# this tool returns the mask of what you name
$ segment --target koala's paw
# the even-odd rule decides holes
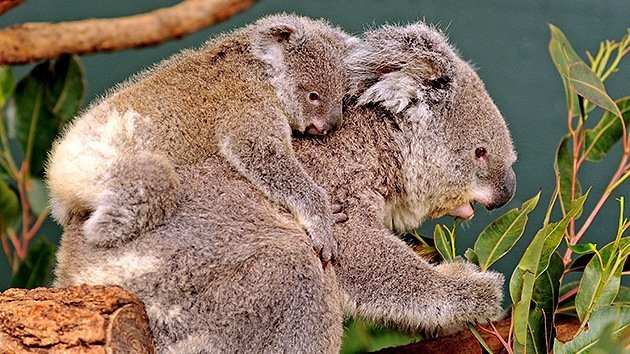
[[[306,231],[312,242],[315,251],[321,260],[324,268],[330,263],[334,263],[338,255],[338,245],[337,241],[333,235],[332,228],[328,222],[315,222],[306,227]]]
[[[490,321],[495,321],[503,317],[504,311],[501,306],[503,295],[503,288],[504,278],[503,274],[492,271],[481,271],[476,265],[466,262],[455,262],[442,264],[438,266],[439,271],[446,276],[452,279],[454,285],[452,294],[447,294],[452,301],[457,315],[453,323],[448,324],[441,329],[440,334],[444,334],[451,333],[462,328],[468,323],[477,322],[482,323],[486,323]]]

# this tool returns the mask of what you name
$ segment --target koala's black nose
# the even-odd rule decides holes
[[[492,210],[501,207],[510,201],[514,195],[516,187],[516,179],[514,171],[510,168],[501,180],[497,184],[495,191],[495,196],[491,204],[485,206],[487,210]]]
[[[328,122],[331,129],[331,130],[337,127],[341,119],[342,113],[342,107],[340,106],[335,106],[331,108],[329,116],[329,120]]]

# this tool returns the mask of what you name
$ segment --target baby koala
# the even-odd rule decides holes
[[[309,235],[323,262],[334,260],[337,253],[337,244],[332,234],[333,215],[326,192],[315,183],[295,157],[291,143],[291,131],[313,135],[324,135],[333,130],[341,118],[343,96],[347,89],[347,74],[344,62],[346,49],[354,42],[354,38],[322,21],[293,15],[281,14],[263,18],[248,26],[210,41],[199,50],[186,50],[123,83],[77,118],[54,147],[47,165],[47,180],[51,195],[53,214],[64,226],[71,218],[87,218],[83,227],[87,242],[97,246],[110,247],[119,245],[164,222],[176,208],[181,187],[177,173],[178,167],[198,163],[211,154],[220,154],[237,170],[271,198],[289,209]]]

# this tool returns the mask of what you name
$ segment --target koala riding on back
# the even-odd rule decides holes
[[[54,215],[64,226],[72,218],[85,219],[84,230],[88,242],[98,246],[111,247],[125,242],[165,221],[176,207],[181,187],[176,171],[179,167],[197,163],[210,154],[218,153],[270,198],[285,206],[306,230],[323,261],[333,260],[338,250],[331,231],[333,220],[327,194],[309,176],[293,154],[291,143],[291,131],[314,135],[325,135],[335,127],[341,116],[342,98],[347,89],[347,77],[343,56],[352,37],[324,22],[292,15],[274,15],[211,41],[199,50],[187,50],[138,75],[121,85],[78,117],[55,146],[46,168]]]

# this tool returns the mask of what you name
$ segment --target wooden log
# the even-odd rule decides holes
[[[155,347],[144,306],[136,296],[116,286],[88,286],[84,285],[59,289],[39,288],[31,290],[19,289],[10,289],[0,294],[0,354],[43,353],[155,353]]]

